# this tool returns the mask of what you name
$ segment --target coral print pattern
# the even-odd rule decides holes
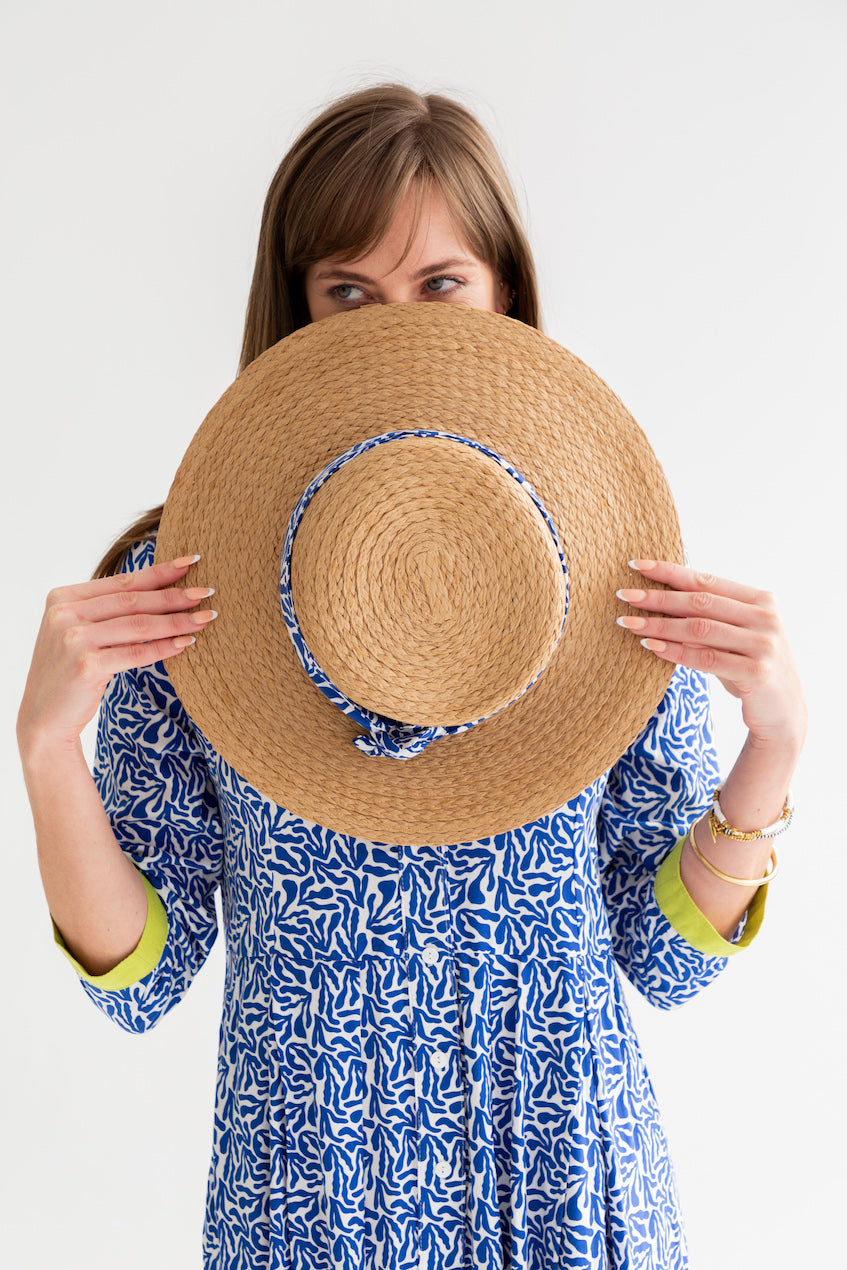
[[[96,779],[116,833],[168,915],[164,948],[140,979],[118,989],[83,981],[90,998],[123,1027],[138,1032],[153,1026],[183,995],[216,939],[215,890],[222,887],[227,956],[205,1244],[206,1270],[603,1270],[682,1270],[687,1261],[671,1164],[652,1089],[624,1000],[616,966],[658,1007],[672,1007],[695,995],[721,972],[727,958],[700,952],[667,920],[653,893],[657,868],[710,800],[717,780],[704,679],[680,668],[649,726],[612,770],[557,812],[511,833],[441,849],[365,842],[306,822],[265,800],[224,762],[187,718],[161,664],[114,677],[102,705]],[[128,568],[151,564],[153,544],[134,550]]]

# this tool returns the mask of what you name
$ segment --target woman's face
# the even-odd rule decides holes
[[[322,260],[308,267],[305,275],[305,293],[311,321],[315,322],[337,313],[369,303],[396,303],[420,301],[457,304],[472,308],[505,314],[509,306],[509,287],[496,278],[489,266],[476,258],[456,236],[440,193],[435,191],[424,201],[418,228],[408,255],[399,268],[395,266],[403,251],[411,228],[414,206],[414,191],[410,191],[398,210],[384,238],[373,251],[355,261],[336,264],[332,258]]]

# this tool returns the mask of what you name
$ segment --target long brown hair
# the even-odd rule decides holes
[[[408,191],[415,190],[415,214],[401,264],[412,246],[424,200],[434,186],[442,195],[458,235],[514,294],[509,315],[540,330],[541,322],[535,267],[512,187],[492,140],[477,118],[459,102],[437,94],[422,95],[405,85],[386,82],[351,93],[330,104],[297,138],[273,177],[264,206],[255,268],[247,305],[239,373],[267,349],[310,321],[303,278],[309,265],[323,259],[355,260],[380,243]],[[126,551],[136,542],[156,536],[163,505],[147,512],[114,541],[93,576],[108,577],[120,570]]]

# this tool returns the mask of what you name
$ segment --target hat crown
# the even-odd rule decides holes
[[[540,676],[561,636],[567,608],[567,572],[553,521],[528,483],[505,459],[470,439],[426,429],[371,437],[332,462],[312,482],[295,509],[283,553],[281,592],[284,612],[301,662],[324,692],[366,726],[369,713],[413,729],[462,730],[510,705]],[[290,604],[287,599],[287,558],[290,553]]]

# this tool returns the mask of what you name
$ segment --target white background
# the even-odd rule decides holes
[[[260,2],[6,0],[0,25],[3,146],[3,504],[6,533],[3,639],[4,981],[2,1263],[15,1268],[198,1270],[224,950],[219,946],[184,1002],[146,1037],[127,1036],[90,1006],[52,941],[14,742],[14,719],[46,590],[85,578],[113,534],[162,497],[193,432],[234,375],[264,193],[277,163],[305,122],[340,93],[385,78],[460,97],[490,128],[515,180],[539,268],[546,333],[581,356],[614,388],[647,432],[675,490],[689,551],[697,566],[778,591],[807,686],[812,730],[795,786],[798,811],[760,936],[697,1001],[669,1015],[632,1001],[677,1166],[694,1270],[833,1265],[843,1190],[844,975],[841,933],[846,801],[843,773],[845,206],[845,10],[840,0],[519,0]],[[736,704],[715,686],[715,712],[725,769],[742,741]]]

